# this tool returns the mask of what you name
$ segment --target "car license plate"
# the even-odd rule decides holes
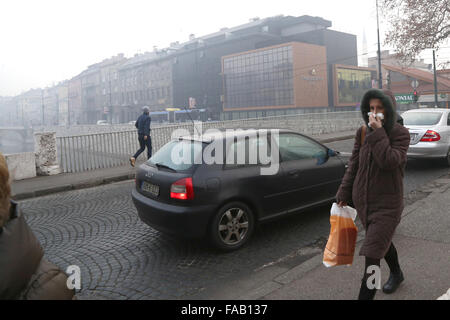
[[[149,183],[144,181],[141,188],[142,190],[149,193],[154,196],[158,196],[159,194],[159,186]]]

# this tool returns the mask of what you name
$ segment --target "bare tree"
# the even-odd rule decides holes
[[[450,0],[381,0],[380,4],[385,20],[389,23],[389,28],[386,34],[386,44],[395,47],[399,58],[405,62],[412,61],[423,49],[431,48],[438,50],[440,46],[448,41],[450,33]]]

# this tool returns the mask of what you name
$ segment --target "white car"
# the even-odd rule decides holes
[[[108,125],[109,123],[105,120],[98,120],[97,123],[97,125]]]
[[[409,158],[442,158],[450,167],[450,109],[434,108],[428,108],[426,109],[415,109],[404,112],[401,116],[403,117],[404,125],[409,130],[411,138],[409,149],[407,154]]]

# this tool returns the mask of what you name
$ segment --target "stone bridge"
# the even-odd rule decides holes
[[[0,125],[0,145],[2,145],[3,139],[9,139],[10,137],[10,133],[14,133],[21,138],[21,142],[24,143],[28,141],[32,141],[33,139],[34,131],[32,128],[28,127],[1,127]]]

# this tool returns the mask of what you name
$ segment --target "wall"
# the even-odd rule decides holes
[[[36,175],[35,155],[34,152],[25,152],[27,153],[10,154],[5,156],[10,174],[12,180],[20,180],[35,177]]]
[[[326,58],[326,48],[322,46],[314,45],[303,43],[293,43],[293,74],[295,107],[324,107],[328,106],[328,96]]]
[[[261,39],[257,37],[248,37],[244,39],[239,39],[202,47],[201,46],[194,50],[181,53],[177,56],[177,63],[173,65],[173,102],[175,107],[188,106],[188,97],[195,97],[198,106],[204,107],[210,111],[212,116],[218,118],[220,112],[222,112],[222,104],[220,100],[223,87],[223,80],[221,74],[221,57],[226,55],[256,49],[256,43]]]

